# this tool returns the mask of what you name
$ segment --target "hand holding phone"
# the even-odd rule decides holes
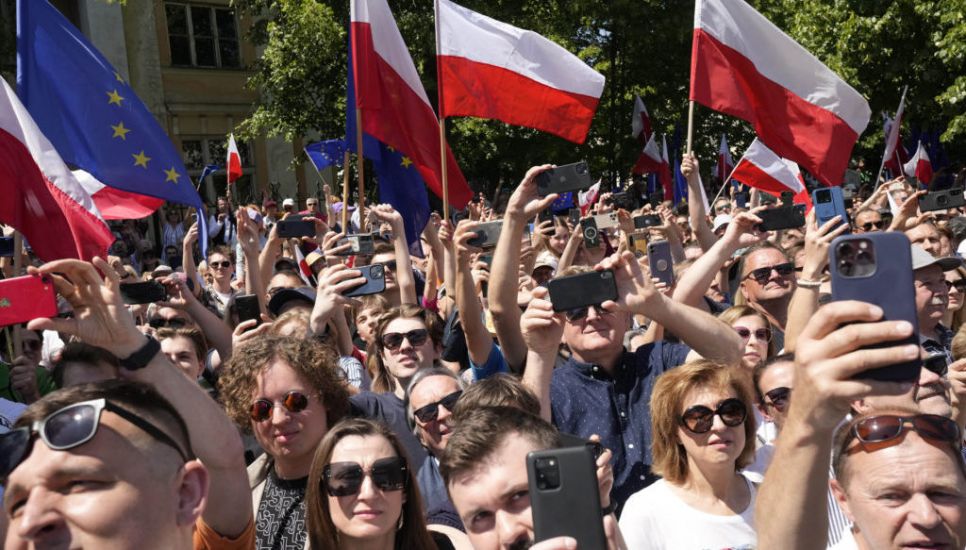
[[[535,539],[537,542],[560,536],[568,536],[576,539],[578,548],[607,549],[596,474],[596,466],[591,448],[582,445],[570,447],[530,452],[527,457],[527,469]]]
[[[349,290],[343,294],[346,297],[357,297],[384,292],[386,288],[385,277],[385,266],[382,264],[373,264],[365,266],[358,266],[355,269],[361,272],[366,281],[361,285]]]
[[[540,173],[536,176],[537,190],[539,197],[545,197],[551,194],[585,189],[592,186],[589,168],[585,160],[576,163],[555,167]]]
[[[618,296],[616,281],[612,271],[607,270],[603,271],[596,271],[552,279],[547,285],[550,299],[555,312],[570,311],[590,306],[598,306],[607,301],[616,301]]]

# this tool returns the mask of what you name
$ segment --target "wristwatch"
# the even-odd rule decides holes
[[[133,371],[141,369],[147,366],[150,362],[161,349],[158,341],[154,338],[150,336],[146,336],[147,340],[139,349],[126,358],[119,359],[119,363],[122,368]]]

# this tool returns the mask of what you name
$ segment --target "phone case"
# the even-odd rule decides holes
[[[299,219],[293,220],[288,219],[277,222],[277,236],[287,238],[307,236],[315,236],[315,227],[312,222]]]
[[[618,218],[616,212],[610,212],[610,213],[595,215],[593,217],[598,229],[600,230],[612,228],[618,226]]]
[[[843,235],[833,241],[829,250],[831,271],[832,300],[856,300],[878,305],[884,312],[884,320],[905,320],[913,324],[913,335],[902,341],[892,341],[872,347],[890,347],[905,344],[918,344],[918,330],[910,242],[904,234],[896,232],[882,232],[856,235]],[[863,242],[870,243],[875,260],[873,272],[863,276],[847,276],[843,271],[845,265],[842,244],[849,243],[855,249]],[[906,381],[918,379],[922,362],[918,358],[912,361],[866,371],[859,377],[888,381]]]
[[[589,188],[592,184],[588,166],[585,160],[575,163],[561,166],[548,170],[537,175],[536,179],[538,195],[542,197],[554,193],[561,193]]]
[[[471,246],[485,249],[496,247],[502,228],[502,221],[494,221],[477,224],[474,230],[476,233],[476,237],[470,239],[466,242]]]
[[[6,326],[25,322],[38,318],[52,318],[58,315],[54,286],[52,280],[46,276],[39,276],[30,275],[26,276],[0,280],[0,326]]]
[[[591,305],[598,305],[609,300],[616,300],[618,296],[616,281],[611,270],[584,273],[553,279],[547,283],[550,299],[556,312],[560,312]]]
[[[966,205],[966,197],[964,197],[963,188],[960,187],[937,191],[932,191],[919,198],[919,207],[921,212],[941,210],[951,208],[957,208]]]
[[[641,215],[633,218],[634,225],[635,229],[645,229],[651,227],[659,226],[663,223],[659,215]]]
[[[580,223],[586,249],[587,248],[596,248],[600,246],[600,237],[596,222],[594,218],[582,219]]]
[[[673,260],[669,242],[665,240],[651,242],[647,246],[647,252],[649,265],[651,272],[651,276],[659,279],[669,287],[673,286],[675,279],[674,280]]]
[[[373,265],[361,266],[354,268],[362,272],[362,276],[366,277],[366,283],[359,286],[346,292],[343,296],[350,297],[356,297],[380,293],[385,291],[385,268],[383,264],[371,264]]]
[[[235,296],[235,304],[238,315],[239,323],[252,319],[256,319],[256,326],[261,324],[260,310],[257,298],[254,294],[246,294]]]
[[[803,227],[805,223],[804,211],[796,205],[791,206],[782,206],[775,208],[761,211],[757,213],[758,217],[762,219],[762,223],[758,225],[761,231],[770,231]]]
[[[168,297],[165,287],[156,281],[146,281],[119,285],[119,290],[125,304],[131,305],[152,303],[162,301],[166,301]]]
[[[849,224],[849,219],[843,196],[841,187],[829,187],[827,188],[820,188],[813,191],[812,198],[818,226],[821,226],[836,216],[841,216],[842,223]]]
[[[577,548],[602,549],[607,547],[596,474],[596,466],[590,449],[585,445],[531,452],[527,457],[528,480],[535,539],[537,542],[560,536],[568,536],[577,539]]]

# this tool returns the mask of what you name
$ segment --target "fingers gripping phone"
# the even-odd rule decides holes
[[[550,298],[555,312],[567,311],[594,305],[599,305],[609,300],[616,301],[618,297],[617,285],[613,272],[609,270],[596,271],[552,279],[547,285]]]
[[[28,275],[26,276],[0,280],[0,326],[6,326],[25,322],[38,318],[51,318],[57,316],[58,312],[53,281],[47,276]]]
[[[527,457],[528,480],[535,538],[537,542],[560,536],[568,536],[577,539],[577,548],[598,549],[608,548],[603,527],[600,499],[596,475],[596,466],[591,448],[585,445],[569,447],[530,452]]]
[[[502,221],[494,221],[477,224],[474,229],[476,236],[468,240],[467,244],[478,248],[487,249],[496,247],[502,228]]]
[[[647,253],[651,276],[657,278],[669,287],[674,285],[675,280],[670,243],[666,240],[661,240],[648,243],[647,248]]]
[[[845,204],[843,193],[841,187],[830,187],[817,189],[813,191],[813,204],[816,212],[817,226],[821,226],[836,216],[840,216],[842,221],[839,223],[849,225],[849,219]]]
[[[589,188],[592,184],[588,166],[585,160],[575,163],[556,167],[538,174],[536,178],[538,195],[542,197],[555,193],[561,193]]]
[[[370,265],[356,267],[355,269],[362,272],[362,276],[366,279],[365,283],[344,293],[344,297],[356,297],[380,293],[385,291],[385,266],[382,264],[374,264]]]

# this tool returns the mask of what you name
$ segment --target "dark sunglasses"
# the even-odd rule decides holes
[[[73,404],[56,411],[41,420],[33,422],[30,427],[22,427],[0,435],[0,480],[5,480],[9,475],[30,453],[33,437],[36,433],[50,449],[57,451],[69,450],[90,441],[96,434],[103,409],[111,411],[161,442],[175,449],[186,463],[194,456],[189,449],[187,453],[169,436],[160,429],[137,415],[102,398]]]
[[[753,331],[746,327],[732,327],[744,341],[748,341],[753,333],[758,341],[770,341],[772,336],[770,328],[760,328]]]
[[[148,325],[153,328],[157,329],[162,328],[182,328],[188,324],[184,319],[178,318],[167,319],[159,317],[155,317],[148,320]]]
[[[226,269],[230,267],[232,265],[230,261],[224,260],[224,261],[217,262],[219,261],[212,262],[211,261],[209,265],[213,268],[221,268]]]
[[[954,281],[946,281],[947,288],[949,289],[956,288],[960,293],[966,292],[966,279],[961,279]]]
[[[395,491],[402,490],[406,485],[406,475],[407,469],[404,458],[398,456],[380,459],[374,462],[367,471],[356,462],[340,462],[327,464],[323,469],[320,485],[330,496],[341,497],[359,494],[366,474],[370,477],[374,485],[382,491]]]
[[[735,427],[741,425],[747,417],[747,408],[743,402],[736,398],[730,398],[723,401],[713,410],[703,405],[698,405],[687,409],[681,417],[681,423],[691,432],[697,434],[707,433],[712,428],[715,416],[719,416],[724,424],[729,427]]]
[[[752,270],[746,278],[750,277],[754,278],[757,283],[762,284],[766,283],[769,279],[773,270],[783,277],[789,277],[795,270],[795,265],[791,262],[765,267]]]
[[[383,347],[391,351],[397,350],[402,344],[403,340],[407,340],[413,347],[417,347],[425,343],[429,337],[429,333],[427,329],[417,329],[403,333],[386,333],[382,335],[381,340]]]
[[[790,397],[791,390],[787,387],[778,387],[767,392],[763,395],[767,398],[766,405],[770,405],[780,412],[784,412],[787,408]]]
[[[590,308],[594,309],[598,316],[600,316],[610,313],[605,310],[599,305],[594,305],[592,306],[585,306],[568,310],[564,313],[568,320],[575,321],[587,318]]]
[[[914,416],[880,415],[867,417],[855,423],[851,429],[843,444],[843,451],[847,448],[853,439],[858,439],[862,444],[887,442],[900,437],[908,425],[922,437],[936,441],[952,443],[958,447],[961,443],[960,429],[954,420],[941,416],[930,414],[919,414]]]
[[[443,397],[443,398],[436,402],[428,404],[413,411],[414,416],[422,423],[428,423],[437,420],[440,406],[445,407],[448,411],[452,412],[456,404],[462,395],[463,391],[457,391]]]
[[[282,406],[288,411],[292,413],[298,413],[304,410],[308,407],[309,401],[308,397],[303,393],[296,391],[289,391],[283,398],[281,402]],[[258,399],[252,405],[250,411],[250,416],[253,421],[258,422],[262,422],[270,418],[275,405],[272,401],[265,399]]]
[[[867,222],[862,225],[862,229],[867,232],[871,231],[874,229],[881,230],[884,226],[884,221],[880,221],[876,222]]]
[[[389,260],[391,261],[382,262],[382,265],[387,269],[391,271],[395,271],[397,267],[397,263],[396,260]]]

